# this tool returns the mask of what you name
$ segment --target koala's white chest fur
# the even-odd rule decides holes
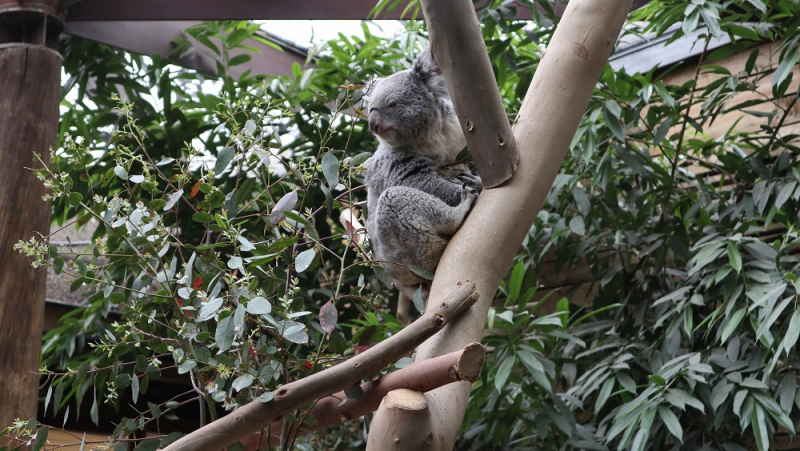
[[[434,150],[433,154],[437,156],[439,166],[453,163],[461,150],[466,146],[466,141],[460,125],[455,115],[451,115],[443,118],[441,131],[437,133],[433,133],[429,135],[431,149]]]

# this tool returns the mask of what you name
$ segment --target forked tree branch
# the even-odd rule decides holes
[[[512,179],[500,187],[482,192],[469,216],[447,247],[437,269],[431,290],[431,298],[436,298],[459,280],[474,280],[481,297],[477,305],[417,349],[416,359],[420,360],[447,353],[480,339],[494,293],[542,205],[559,169],[595,86],[612,50],[631,5],[631,0],[571,0],[539,65],[513,128],[520,153],[519,165]],[[452,450],[465,410],[470,388],[468,384],[450,384],[425,394],[433,441],[425,450]],[[416,422],[416,426],[398,425],[397,436],[409,436],[411,426],[419,436],[429,432],[420,430],[418,425],[426,422]],[[428,23],[432,33],[441,35],[441,30],[434,30],[441,22]],[[384,443],[386,438],[373,433],[369,440]],[[448,5],[458,2],[472,5],[470,0],[451,0],[440,4]],[[487,128],[481,126],[483,118],[477,117],[476,130],[485,132]],[[383,421],[380,410],[373,422]],[[451,55],[451,59],[463,59],[465,55]],[[444,64],[443,71],[457,70]],[[475,47],[471,51],[486,51]]]
[[[448,294],[429,298],[437,300],[424,315],[395,335],[340,364],[283,386],[274,391],[274,398],[266,403],[253,401],[222,418],[207,425],[185,436],[166,447],[166,451],[200,451],[220,449],[242,438],[259,431],[262,427],[279,419],[285,414],[293,411],[310,402],[343,390],[400,358],[468,309],[477,299],[473,282],[458,283]]]
[[[430,48],[434,57],[442,71],[470,150],[484,186],[490,188],[498,186],[510,179],[518,165],[519,153],[500,95],[472,1],[462,1],[420,0],[422,9],[428,24]]]

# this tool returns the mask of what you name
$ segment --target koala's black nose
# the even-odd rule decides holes
[[[378,110],[373,110],[369,112],[368,122],[370,131],[378,136],[382,132],[381,123],[381,119],[380,114]]]

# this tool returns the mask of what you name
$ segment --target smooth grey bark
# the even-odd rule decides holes
[[[519,152],[501,99],[472,0],[419,0],[428,25],[430,48],[442,71],[472,156],[485,188],[491,188],[501,185],[512,177],[519,160]]]
[[[470,215],[449,244],[439,264],[431,290],[434,299],[459,281],[467,279],[475,281],[480,297],[475,306],[417,349],[417,361],[450,352],[482,337],[486,317],[498,285],[538,213],[557,174],[595,86],[612,50],[631,5],[631,0],[571,0],[537,70],[513,128],[520,153],[519,165],[512,179],[498,188],[483,191]],[[419,421],[403,426],[406,430],[393,432],[402,436],[415,430],[418,435],[432,434],[433,439],[427,450],[448,450],[452,448],[463,418],[471,384],[463,382],[451,384],[425,394],[430,420],[430,431],[418,430]],[[374,434],[368,440],[382,442],[387,438]],[[380,410],[373,421],[382,421]],[[451,69],[445,64],[444,71]]]

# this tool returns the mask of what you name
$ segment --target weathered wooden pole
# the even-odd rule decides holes
[[[62,59],[56,49],[63,24],[57,16],[57,0],[0,0],[0,430],[17,418],[27,420],[36,416],[38,388],[38,353],[40,348],[43,322],[46,273],[44,269],[33,269],[28,258],[13,249],[14,244],[21,240],[27,240],[38,232],[47,236],[50,220],[50,204],[42,201],[46,189],[28,168],[34,167],[34,153],[40,153],[45,161],[49,161],[49,148],[56,146],[59,123],[60,83]]]

